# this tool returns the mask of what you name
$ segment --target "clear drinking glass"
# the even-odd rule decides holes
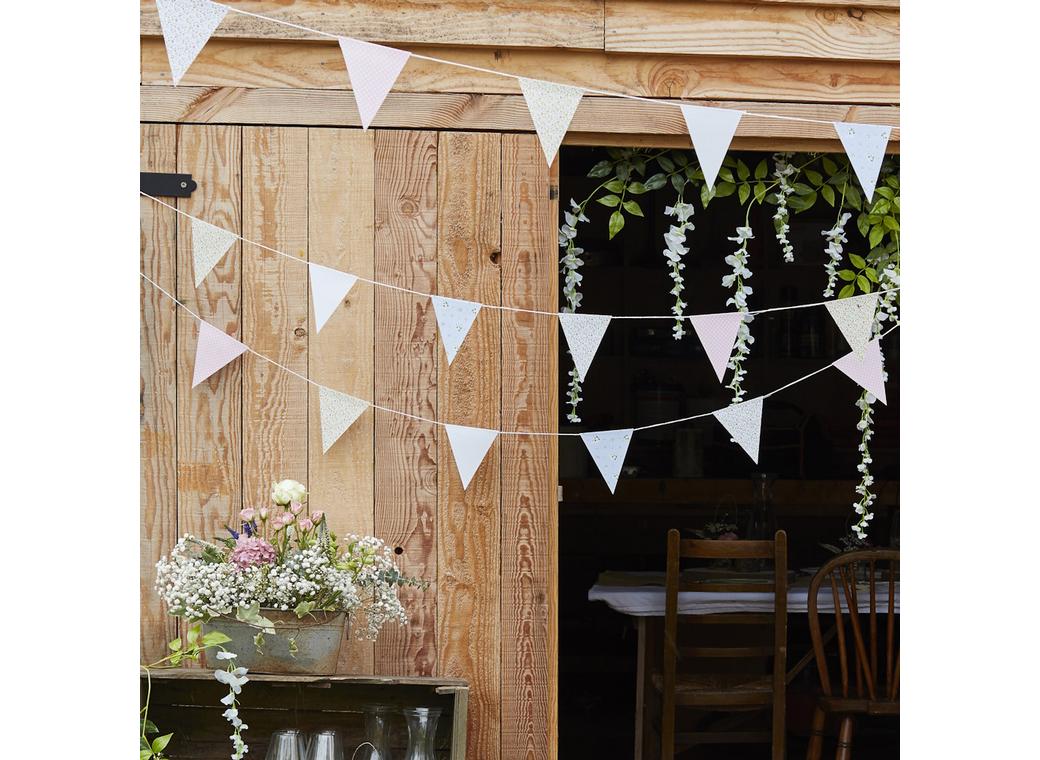
[[[306,760],[344,760],[344,754],[342,738],[338,732],[333,730],[325,730],[313,734],[310,739],[306,756]]]
[[[370,744],[364,746],[358,756],[359,760],[389,760],[389,740],[390,720],[395,711],[390,705],[376,704],[364,706],[364,720],[365,740]]]
[[[304,732],[294,729],[276,730],[272,735],[265,758],[269,760],[306,760],[306,744]]]
[[[435,760],[435,745],[437,722],[441,712],[441,708],[416,707],[418,708],[407,708],[402,711],[406,719],[408,730],[408,747],[405,760]]]

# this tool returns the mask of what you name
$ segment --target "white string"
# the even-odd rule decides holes
[[[438,294],[418,291],[369,278],[322,265],[329,269],[351,275],[358,280],[376,287],[382,287],[422,297],[443,297]],[[309,264],[307,260],[251,240],[224,228],[217,228],[247,244],[255,246],[298,263]],[[698,314],[689,314],[677,315],[673,313],[660,315],[599,315],[583,313],[589,316],[608,316],[612,319],[666,320],[687,319]],[[555,312],[493,304],[478,303],[482,309],[500,310],[516,313],[526,313],[559,317],[560,312]],[[771,312],[819,306],[835,302],[831,300],[739,312],[751,315],[758,315]],[[139,191],[141,195],[189,219],[215,226],[142,191]],[[854,296],[850,298],[859,298],[878,295],[898,291],[899,287],[885,290],[879,290],[865,296]]]
[[[333,390],[258,352],[239,341],[249,353],[291,374],[315,387]],[[429,419],[403,411],[382,406],[364,399],[359,399],[375,409],[441,427],[451,424]],[[694,415],[631,428],[633,432],[677,424],[711,416],[719,409]],[[141,271],[141,277],[198,321],[208,323],[177,298]],[[524,435],[550,437],[577,437],[582,434],[578,432],[515,431],[497,430],[498,435]],[[833,362],[789,383],[779,388],[758,396],[764,399],[793,386],[830,368]],[[877,338],[885,337],[900,325],[895,324]],[[604,431],[585,431],[589,432],[606,432]],[[215,329],[221,329],[211,325]]]
[[[225,5],[210,0],[211,4],[220,6],[231,12],[263,20],[337,40],[346,37],[275,18]],[[490,69],[436,57],[405,51],[415,58],[439,64],[457,67],[490,75],[511,78],[517,80],[528,78],[508,72]],[[626,99],[677,108],[684,104],[670,99],[656,99],[624,93],[580,86],[579,89],[592,94]],[[754,112],[741,109],[726,109],[742,111],[745,115],[760,118],[820,124],[833,126],[834,121]],[[561,84],[548,80],[536,80],[552,84]],[[891,131],[899,132],[899,126],[892,126]]]

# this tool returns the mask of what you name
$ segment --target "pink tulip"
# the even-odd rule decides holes
[[[293,515],[299,515],[303,510],[303,505],[299,502],[293,501],[290,506],[290,509]]]
[[[242,521],[247,522],[253,520],[256,515],[256,510],[253,508],[246,508],[241,511],[240,516]]]
[[[324,512],[321,510],[314,510],[311,515],[311,520],[316,524],[320,523],[324,517]]]
[[[281,525],[285,526],[291,524],[295,519],[294,514],[290,512],[283,512],[280,518]]]
[[[310,531],[314,526],[313,522],[309,519],[305,518],[300,520],[298,524],[300,529],[305,532]]]
[[[259,510],[259,516],[262,521],[266,521],[269,515],[269,511],[267,507],[261,507]]]

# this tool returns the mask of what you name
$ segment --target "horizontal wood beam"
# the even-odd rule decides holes
[[[848,103],[894,104],[899,102],[899,63],[747,58],[613,53],[586,50],[441,47],[407,44],[401,48],[478,67],[576,85],[649,97]],[[349,81],[339,47],[333,40],[320,43],[276,40],[211,39],[182,80],[183,85],[234,87],[288,87],[302,89],[348,89]],[[412,58],[405,66],[393,89],[399,92],[454,92],[495,94],[518,94],[517,80]],[[141,83],[146,84],[170,84],[169,65],[162,39],[157,37],[141,38]]]

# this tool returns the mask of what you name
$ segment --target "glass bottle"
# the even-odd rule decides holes
[[[439,708],[416,707],[403,709],[408,729],[408,747],[405,760],[435,760],[435,746],[437,723],[441,712]]]

